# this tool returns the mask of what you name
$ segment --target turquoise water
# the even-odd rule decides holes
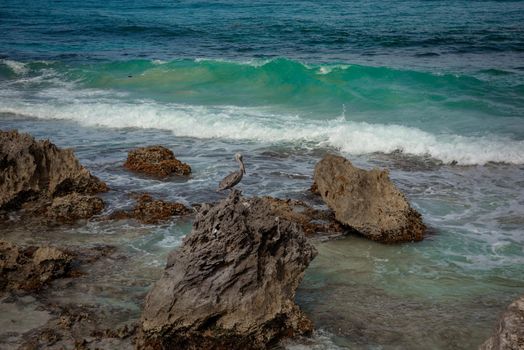
[[[183,1],[149,1],[145,3],[125,1],[2,1],[0,11],[0,129],[16,128],[74,149],[81,161],[114,190],[106,195],[107,212],[131,206],[130,191],[148,191],[157,196],[190,204],[221,199],[213,190],[220,179],[234,167],[233,153],[243,152],[248,174],[240,185],[245,195],[270,195],[316,202],[307,192],[315,163],[327,152],[340,152],[360,167],[388,167],[395,183],[405,192],[431,229],[423,243],[385,246],[354,237],[318,245],[319,252],[296,295],[299,303],[319,329],[314,338],[285,345],[290,349],[474,349],[490,334],[502,309],[524,290],[524,26],[524,1],[333,1],[313,2]],[[107,227],[96,224],[56,232],[52,230],[28,241],[51,239],[85,243],[104,242],[118,245],[121,252],[133,257],[128,281],[116,271],[90,279],[113,306],[125,304],[126,295],[133,295],[128,317],[136,317],[141,294],[158,275],[168,251],[179,244],[190,223],[177,220],[161,228],[123,224]],[[172,148],[179,158],[191,164],[195,173],[187,180],[159,181],[130,174],[121,167],[129,148],[158,143]],[[78,288],[78,302],[97,302],[98,294]],[[15,240],[30,234],[2,232]],[[144,282],[141,288],[130,287],[133,278]]]
[[[140,60],[85,64],[56,62],[22,62],[5,60],[0,63],[1,91],[0,112],[25,115],[47,119],[72,119],[84,124],[119,128],[126,127],[149,127],[172,131],[175,135],[212,138],[247,139],[270,142],[290,142],[315,145],[328,145],[352,154],[401,151],[418,156],[429,156],[446,163],[455,162],[466,165],[491,162],[524,163],[524,87],[519,74],[497,75],[492,71],[485,77],[472,75],[415,71],[403,69],[342,64],[308,64],[282,58],[269,60],[241,62],[200,59],[163,61]]]

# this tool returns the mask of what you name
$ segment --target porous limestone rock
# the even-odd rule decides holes
[[[478,350],[524,350],[524,295],[523,295],[510,304],[500,319],[498,326],[494,333]]]
[[[328,236],[333,237],[343,235],[346,231],[342,224],[336,221],[332,212],[327,210],[319,210],[312,207],[302,201],[290,199],[281,199],[270,197],[263,197],[263,198],[274,212],[280,217],[292,222],[294,222],[301,226],[307,236]]]
[[[178,175],[189,175],[191,172],[191,167],[187,164],[182,162],[175,158],[174,153],[170,150],[162,146],[157,145],[134,149],[128,153],[128,157],[124,165],[127,169],[149,175],[160,177],[166,177],[173,174]]]
[[[137,340],[137,349],[186,349],[190,350],[223,349],[264,349],[284,337],[290,337],[311,332],[312,324],[294,302],[295,292],[303,276],[304,271],[316,254],[315,248],[309,243],[298,225],[278,216],[264,198],[243,198],[235,189],[225,200],[213,206],[204,204],[198,213],[191,233],[186,237],[182,246],[170,253],[164,274],[147,295],[141,319],[140,331]]]
[[[56,197],[63,196],[71,193],[90,194],[107,191],[107,185],[91,174],[78,161],[71,149],[60,149],[47,140],[36,140],[28,134],[20,133],[16,131],[0,131],[0,211],[18,210],[25,202],[48,201]]]
[[[72,193],[64,196],[55,198],[51,204],[51,205],[46,208],[45,216],[49,219],[60,222],[73,222],[80,219],[87,219],[101,212],[104,207],[104,201],[98,197],[87,195],[81,195],[76,193]]]
[[[133,218],[142,223],[149,224],[156,224],[166,220],[168,220],[174,216],[178,216],[187,215],[193,212],[193,210],[180,203],[164,201],[159,199],[154,199],[150,194],[144,193],[137,196],[136,197],[137,202],[134,208],[130,211],[117,211],[111,214],[107,219],[114,219],[116,220]]]
[[[144,194],[138,197],[137,205],[133,208],[132,216],[143,223],[154,224],[172,217],[172,216],[187,215],[193,211],[182,204],[174,202],[168,202],[152,198],[149,194]]]
[[[391,243],[422,240],[426,229],[420,214],[412,208],[406,198],[398,189],[389,178],[388,171],[375,169],[368,171],[354,167],[351,162],[343,157],[334,155],[327,155],[315,166],[313,190],[321,195],[326,204],[334,211],[336,219],[340,222],[351,227],[370,239],[386,243]]]
[[[24,290],[28,291],[37,290],[52,280],[66,275],[70,269],[73,258],[72,254],[57,248],[48,246],[36,247],[20,247],[5,241],[0,241],[0,291],[7,290]]]

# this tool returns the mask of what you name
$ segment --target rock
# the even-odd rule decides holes
[[[346,231],[342,225],[336,221],[332,212],[319,210],[313,208],[301,201],[289,199],[281,199],[270,197],[263,197],[263,199],[278,216],[289,221],[294,222],[301,226],[306,235],[323,235],[327,234],[332,235],[342,235]]]
[[[495,332],[485,343],[480,346],[479,350],[524,350],[524,295],[523,295],[510,304],[500,319],[498,327]]]
[[[36,140],[28,134],[19,133],[15,131],[0,131],[0,210],[16,210],[24,203],[29,201],[46,200],[71,193],[90,194],[107,191],[107,185],[92,175],[84,167],[80,165],[71,149],[60,149],[47,140]]]
[[[146,224],[155,224],[169,219],[174,216],[188,215],[194,211],[180,203],[162,201],[164,200],[153,199],[151,195],[147,194],[142,194],[137,197],[137,202],[132,211],[117,211],[111,214],[107,219],[114,220],[119,220],[132,218]]]
[[[63,222],[73,222],[80,219],[87,219],[99,213],[103,210],[104,206],[103,200],[95,196],[84,195],[80,195],[76,193],[74,193],[61,197],[55,198],[50,206],[46,208],[46,217],[52,220]]]
[[[83,304],[78,301],[70,303],[67,297],[63,303],[47,303],[39,305],[39,309],[48,311],[53,316],[43,325],[32,329],[22,334],[18,333],[10,337],[12,349],[74,349],[125,350],[133,348],[132,341],[136,328],[136,322],[127,322],[122,325],[117,309],[108,305],[101,306],[91,303]],[[15,337],[19,338],[18,343]]]
[[[234,189],[227,198],[215,206],[203,205],[194,222],[192,232],[186,237],[182,246],[170,253],[164,275],[154,286],[147,296],[143,310],[137,344],[137,349],[264,349],[282,338],[312,332],[312,324],[294,302],[295,292],[303,276],[304,271],[316,254],[316,250],[308,241],[299,226],[283,218],[279,218],[263,198],[244,198]]]
[[[52,280],[64,276],[69,272],[73,258],[72,254],[54,247],[32,247],[22,248],[5,241],[0,241],[0,291],[7,290],[37,290]]]
[[[153,146],[138,148],[129,152],[128,157],[124,165],[127,169],[159,177],[166,177],[173,174],[178,175],[188,175],[192,172],[190,166],[176,159],[172,151],[162,146],[156,145],[158,146]]]
[[[154,200],[149,194],[143,194],[138,199],[137,204],[133,210],[132,216],[143,223],[150,224],[154,224],[177,215],[186,215],[192,212],[192,210],[179,203],[166,202],[161,200]]]
[[[353,228],[370,239],[386,243],[391,243],[422,240],[426,229],[420,214],[411,207],[405,197],[390,180],[387,171],[375,169],[368,171],[354,167],[349,160],[339,156],[327,155],[315,166],[313,190],[317,191],[329,207],[333,210],[338,221]]]

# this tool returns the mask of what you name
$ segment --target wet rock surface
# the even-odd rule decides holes
[[[524,349],[524,295],[523,295],[510,304],[500,319],[498,326],[495,332],[478,350],[520,350]]]
[[[91,195],[96,193],[108,191],[107,185],[93,175],[78,162],[72,150],[59,148],[47,140],[35,140],[32,136],[14,131],[0,131],[0,220],[5,221],[9,220],[8,212],[23,209],[21,215],[23,220],[43,221],[47,223],[71,223],[80,219],[87,219],[101,212],[104,207],[104,202],[99,198]]]
[[[106,191],[107,185],[94,176],[78,162],[71,149],[60,149],[48,140],[35,140],[32,136],[14,131],[0,131],[0,210],[11,210],[18,209],[25,202],[40,200],[48,200],[71,193],[90,194]]]
[[[133,348],[131,342],[136,330],[136,316],[122,315],[123,309],[111,305],[94,303],[89,298],[75,299],[78,288],[91,289],[93,266],[97,270],[107,271],[108,266],[122,258],[116,251],[115,247],[106,245],[92,245],[88,248],[79,246],[58,247],[40,246],[18,246],[0,240],[0,279],[2,283],[0,291],[0,344],[2,349],[127,349]],[[98,298],[104,299],[106,295],[96,293]]]
[[[303,276],[304,271],[316,254],[314,247],[308,242],[299,226],[279,216],[263,198],[243,198],[238,191],[232,191],[228,198],[214,206],[203,205],[198,214],[191,233],[186,237],[182,246],[170,254],[164,275],[154,286],[147,296],[141,319],[140,332],[137,342],[137,349],[263,349],[282,338],[308,333],[313,329],[312,324],[294,302],[295,292]]]
[[[193,211],[180,203],[167,202],[160,200],[156,200],[147,194],[143,194],[138,199],[137,204],[133,210],[133,217],[143,223],[152,224],[171,218],[173,216],[177,216],[190,214]]]
[[[105,207],[103,200],[96,196],[80,195],[76,193],[71,194],[53,199],[51,205],[47,207],[44,215],[50,220],[60,222],[73,222],[80,219],[87,219],[101,212]]]
[[[405,197],[390,180],[388,171],[375,169],[368,171],[354,167],[350,161],[340,156],[326,155],[315,167],[313,191],[319,193],[328,206],[333,210],[338,221],[353,228],[370,239],[386,243],[391,243],[422,240],[426,229],[421,219],[421,215],[412,208]]]
[[[191,172],[191,166],[176,159],[174,153],[170,150],[162,146],[157,145],[134,149],[129,152],[124,167],[130,170],[158,177],[167,177],[171,175],[189,175]]]
[[[75,277],[80,273],[76,268],[80,266],[90,264],[97,260],[114,252],[115,248],[107,245],[103,245],[87,248],[81,248],[59,247],[44,245],[40,246],[22,246],[0,239],[0,292],[5,291],[16,291],[18,290],[32,292],[38,291],[43,287],[58,278],[69,277]]]
[[[347,230],[340,223],[335,220],[334,214],[330,211],[326,211],[315,209],[302,201],[289,199],[281,199],[270,197],[263,197],[263,200],[267,203],[277,216],[289,221],[294,222],[301,226],[307,236],[314,236],[312,235],[335,237],[343,235]]]
[[[193,211],[193,210],[180,203],[163,201],[164,200],[154,199],[150,194],[141,194],[135,197],[137,201],[135,207],[130,211],[117,211],[110,215],[107,219],[121,220],[122,219],[135,219],[142,223],[149,224],[156,224],[168,220],[174,216],[190,215]]]
[[[0,291],[11,290],[18,290],[33,291],[41,288],[54,279],[62,277],[68,274],[71,269],[71,264],[73,260],[73,254],[51,246],[35,247],[32,246],[23,248],[5,241],[0,241]]]
[[[50,305],[43,302],[35,301],[40,305],[39,309],[44,310],[45,315],[40,315],[40,322],[44,322],[41,326],[25,332],[21,345],[12,347],[18,349],[54,349],[58,350],[67,349],[105,349],[109,350],[120,349],[129,349],[133,348],[132,341],[136,328],[136,322],[117,325],[107,328],[108,324],[100,319],[100,315],[112,311],[100,309],[91,305],[66,304],[62,305]],[[13,298],[10,300],[0,300],[0,306],[9,311],[9,305],[22,305],[24,300]],[[9,341],[4,343],[8,345]],[[2,336],[0,332],[0,340]]]

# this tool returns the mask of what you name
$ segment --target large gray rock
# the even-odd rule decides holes
[[[495,332],[485,343],[480,346],[479,350],[524,350],[524,295],[510,304],[500,319],[499,324]]]
[[[89,173],[78,161],[71,149],[60,149],[47,140],[36,140],[28,134],[19,133],[15,131],[0,131],[0,210],[11,210],[20,208],[25,202],[50,201],[54,198],[72,193],[89,194],[106,191],[107,185]]]
[[[340,156],[326,155],[315,167],[313,189],[320,194],[328,206],[335,212],[335,216],[338,221],[353,228],[372,240],[388,243],[422,240],[426,228],[422,221],[420,214],[412,208],[404,196],[391,181],[387,171],[375,169],[368,171],[354,167],[350,161]]]
[[[147,296],[141,319],[141,329],[137,341],[137,349],[263,349],[282,338],[308,333],[312,330],[312,324],[294,302],[295,292],[303,276],[304,271],[316,254],[314,247],[310,244],[297,224],[278,217],[271,208],[267,199],[242,197],[238,191],[233,191],[228,198],[214,206],[204,205],[196,217],[192,231],[186,238],[182,246],[169,255],[166,269],[163,276],[154,286]]]

